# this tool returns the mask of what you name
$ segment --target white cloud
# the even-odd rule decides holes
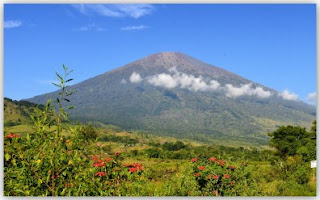
[[[310,104],[316,105],[317,103],[317,96],[316,92],[315,92],[308,94],[307,99]]]
[[[178,85],[177,80],[174,79],[171,75],[163,73],[156,75],[149,78],[148,77],[148,82],[153,85],[158,86],[164,87],[167,88],[174,88]]]
[[[22,22],[17,20],[7,20],[9,21],[4,21],[4,28],[10,29],[8,28],[14,28],[18,27],[22,25]]]
[[[173,88],[177,87],[184,88],[194,91],[202,91],[215,90],[219,89],[220,85],[216,80],[211,80],[208,85],[201,76],[197,77],[176,71],[178,70],[174,67],[167,70],[172,74],[163,73],[147,77],[148,82],[153,85],[161,87],[169,88]]]
[[[85,25],[79,28],[73,29],[75,31],[105,31],[106,29],[96,25],[95,23],[90,23],[92,24]]]
[[[205,91],[209,89],[209,87],[206,83],[206,82],[203,81],[201,76],[197,78],[193,78],[192,83],[189,89],[193,90],[194,91]]]
[[[226,84],[225,86],[226,96],[232,98],[236,98],[245,95],[252,96],[256,96],[259,98],[267,98],[271,96],[272,94],[271,92],[263,89],[264,88],[258,87],[254,88],[252,87],[252,83],[248,83],[250,84],[246,84],[239,86],[241,87],[234,87],[234,86],[230,84]]]
[[[148,27],[144,25],[141,25],[137,26],[130,26],[122,27],[121,30],[125,31],[138,30],[142,30],[148,28]]]
[[[250,88],[249,84],[244,85],[240,87],[234,87],[234,86],[230,84],[226,84],[225,87],[226,92],[226,96],[232,98],[236,98],[243,95],[248,94],[250,92]]]
[[[149,14],[154,10],[154,6],[153,6],[149,4],[81,4],[77,5],[73,5],[73,7],[77,9],[80,13],[87,15],[92,14],[97,14],[102,16],[111,17],[129,17],[137,19],[145,15]]]
[[[118,10],[125,14],[134,18],[139,18],[145,15],[149,14],[153,11],[154,7],[152,5],[148,4],[120,4],[115,6],[119,9]]]
[[[219,82],[215,80],[211,80],[210,83],[209,87],[214,90],[215,90],[219,89],[220,85],[220,83]]]
[[[256,87],[252,92],[254,96],[255,95],[260,98],[267,98],[271,96],[272,94],[272,92],[266,90],[262,90],[264,89],[260,87]]]
[[[278,93],[278,97],[279,96],[286,100],[294,100],[294,101],[298,100],[298,95],[287,90],[285,90],[281,93]]]
[[[261,87],[257,87],[253,88],[251,83],[242,85],[239,87],[235,87],[230,84],[226,84],[225,86],[221,86],[219,82],[215,80],[206,81],[202,76],[197,77],[180,72],[174,67],[168,70],[169,73],[162,73],[151,76],[146,77],[146,81],[150,84],[158,87],[162,87],[170,89],[178,87],[181,88],[185,88],[191,91],[215,91],[219,90],[224,91],[226,96],[232,98],[236,98],[245,95],[251,96],[255,96],[259,98],[267,98],[272,95],[272,91],[265,90]],[[134,83],[140,82],[143,80],[140,75],[135,72],[134,71],[130,77],[130,81]]]
[[[142,81],[142,79],[140,75],[141,74],[139,74],[135,72],[133,72],[130,77],[130,82],[134,83],[138,83]]]
[[[128,82],[124,79],[122,79],[121,82],[121,84],[126,84]]]

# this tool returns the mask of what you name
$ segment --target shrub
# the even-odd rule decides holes
[[[85,125],[81,127],[80,131],[79,131],[83,138],[88,141],[89,140],[96,140],[98,136],[98,133],[95,128],[91,125]]]

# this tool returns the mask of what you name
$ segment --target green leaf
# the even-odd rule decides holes
[[[74,79],[68,79],[66,82],[72,81]]]
[[[70,102],[70,100],[65,98],[63,98],[65,101]]]
[[[72,71],[73,73],[73,70],[70,70],[66,75],[68,76]]]
[[[56,71],[56,74],[60,80],[64,80],[63,79]]]
[[[38,179],[38,185],[39,187],[42,183],[43,182],[42,179]]]
[[[53,82],[52,83],[52,84],[58,87],[60,87],[60,85]]]
[[[7,153],[5,156],[6,161],[8,161],[11,157],[12,156]]]

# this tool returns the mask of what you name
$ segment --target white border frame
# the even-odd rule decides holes
[[[225,4],[229,3],[246,4],[287,4],[312,3],[316,4],[317,10],[317,63],[317,102],[320,102],[320,71],[319,66],[320,50],[319,52],[320,42],[319,37],[320,31],[319,20],[320,22],[319,8],[320,0],[280,0],[282,1],[274,0],[226,0],[108,0],[44,0],[0,0],[0,41],[1,45],[0,50],[0,59],[1,63],[0,78],[1,79],[0,86],[0,120],[0,133],[3,133],[3,108],[4,110],[3,100],[4,70],[3,72],[4,64],[4,31],[3,27],[4,15],[4,4],[35,4],[33,3],[42,4],[66,4],[89,3],[93,4],[96,3],[140,3],[163,4],[174,4],[172,3],[182,4],[186,3],[191,4],[218,3]],[[41,199],[49,197],[3,197],[3,136],[1,136],[0,143],[0,182],[0,199]],[[279,199],[283,200],[288,199],[318,199],[320,192],[319,176],[318,175],[317,184],[317,197],[271,197],[267,196],[263,197],[219,197],[225,199]],[[112,199],[120,198],[123,199],[146,199],[150,198],[157,199],[208,199],[211,197],[107,197]],[[97,199],[106,198],[106,197],[50,197],[53,199]],[[317,106],[317,127],[318,133],[320,126],[320,115],[319,117],[320,110],[320,106]],[[317,136],[317,152],[319,152],[320,146],[320,138]],[[320,174],[319,168],[317,168],[317,174]],[[319,159],[318,160],[318,167],[319,165]],[[317,159],[319,157],[317,153]]]

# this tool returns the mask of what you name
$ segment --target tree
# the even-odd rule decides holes
[[[306,144],[310,139],[310,135],[305,128],[298,126],[282,126],[277,129],[277,130],[273,132],[268,134],[268,135],[273,138],[270,140],[270,146],[274,147],[277,149],[277,153],[279,156],[284,158],[288,156],[292,156],[296,154],[298,149]]]
[[[311,128],[311,133],[313,133],[314,137],[315,138],[316,138],[316,134],[317,130],[316,126],[317,126],[316,120],[315,119],[312,123]]]
[[[270,142],[270,146],[277,148],[277,153],[280,157],[285,158],[289,156],[301,155],[304,161],[308,161],[316,159],[316,139],[315,141],[316,133],[316,121],[313,121],[310,132],[305,128],[298,126],[280,126],[277,130],[273,132],[268,134],[271,138]]]

